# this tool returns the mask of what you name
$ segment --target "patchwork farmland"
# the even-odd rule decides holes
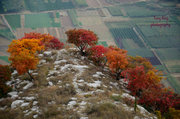
[[[0,8],[1,17],[0,18],[0,64],[9,64],[7,51],[6,50],[12,39],[18,39],[24,36],[24,33],[35,32],[44,33],[48,33],[55,36],[60,40],[65,43],[67,38],[65,32],[70,29],[79,28],[89,29],[95,32],[99,38],[98,44],[103,45],[106,47],[110,45],[115,45],[121,48],[128,50],[128,55],[136,56],[137,55],[147,58],[156,68],[163,71],[167,79],[164,83],[165,84],[172,87],[176,92],[180,93],[180,48],[179,50],[180,42],[180,16],[179,12],[180,10],[179,3],[171,2],[157,2],[157,0],[146,1],[138,0],[37,0],[20,0],[16,2],[18,0],[2,0],[0,4],[5,7]],[[155,26],[151,27],[151,24],[169,24],[171,27],[161,27]],[[168,18],[168,20],[162,19],[163,17]],[[156,20],[155,18],[159,18],[161,20]]]

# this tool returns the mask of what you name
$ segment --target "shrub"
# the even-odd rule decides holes
[[[116,80],[119,80],[120,76],[122,71],[127,68],[128,64],[127,55],[127,51],[119,48],[113,48],[111,51],[111,49],[106,52],[108,53],[105,53],[105,57],[106,55],[108,65],[111,71],[111,72],[116,74]]]
[[[44,34],[33,32],[29,32],[31,33],[25,33],[25,36],[21,38],[21,40],[24,39],[38,39],[42,42],[40,44],[45,46],[46,51],[48,49],[54,49],[58,50],[63,48],[64,44],[57,39],[56,37],[52,36],[49,34]]]
[[[50,39],[48,46],[47,44],[47,48],[54,49],[58,50],[63,48],[64,44],[65,43],[60,42],[57,38],[54,37],[51,41]]]
[[[104,65],[106,62],[106,58],[104,54],[107,52],[107,48],[103,47],[105,46],[99,45],[95,45],[97,46],[94,46],[90,48],[87,50],[89,58],[90,59],[98,65]]]
[[[39,60],[37,56],[37,52],[42,50],[43,48],[44,50],[44,47],[39,45],[40,41],[37,39],[23,39],[19,40],[13,40],[9,46],[8,50],[7,50],[10,54],[9,60],[13,62],[11,62],[12,67],[16,68],[17,72],[21,75],[21,74],[28,73],[30,76],[32,80],[33,78],[28,71],[31,70],[36,69],[36,67],[38,63]]]
[[[11,72],[9,66],[5,65],[0,65],[0,97],[2,97],[6,96],[9,91],[11,91],[11,87],[7,86],[6,83],[8,81],[11,79]]]
[[[66,31],[67,36],[68,38],[67,42],[70,43],[71,43],[77,46],[83,56],[84,54],[85,56],[87,48],[90,46],[96,45],[96,44],[98,40],[97,36],[91,31],[90,30],[80,29],[71,29],[73,30]]]

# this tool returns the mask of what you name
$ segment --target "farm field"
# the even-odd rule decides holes
[[[0,7],[0,14],[6,18],[7,24],[1,17],[0,22],[0,63],[8,63],[7,58],[8,54],[5,53],[9,43],[13,39],[18,39],[24,36],[24,33],[35,32],[44,33],[48,33],[55,36],[60,40],[65,43],[67,38],[65,32],[70,29],[77,28],[89,29],[95,32],[99,39],[98,45],[103,45],[106,47],[110,45],[115,45],[121,48],[128,50],[128,55],[136,56],[137,55],[147,58],[157,69],[161,70],[167,78],[163,83],[175,89],[175,91],[180,93],[180,89],[178,88],[180,80],[180,48],[179,50],[180,42],[180,8],[174,2],[158,2],[154,0],[149,1],[135,0],[1,0],[0,5],[4,7]],[[161,27],[155,26],[151,27],[151,24],[170,24],[170,27]],[[154,17],[162,19],[160,20],[154,19],[156,18]],[[161,18],[163,17],[169,19],[167,20]]]
[[[21,27],[20,21],[21,23],[20,19],[20,15],[5,15],[5,17],[8,22],[12,28],[12,29],[16,30],[14,29],[19,28]]]
[[[86,0],[76,0],[74,1],[76,6],[79,7],[87,7],[88,6]]]
[[[51,13],[46,13],[30,14],[25,14],[25,28],[31,28],[33,29],[47,27],[60,27],[60,23],[59,21],[55,22],[54,18],[50,17],[54,14],[50,12]]]
[[[24,0],[25,4],[27,7],[26,9],[31,11],[34,12],[46,11],[51,10],[67,9],[70,9],[74,8],[74,5],[71,0]]]

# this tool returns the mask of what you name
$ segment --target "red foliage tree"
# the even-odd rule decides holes
[[[86,53],[87,48],[90,46],[96,45],[96,44],[98,40],[97,36],[91,31],[90,30],[80,29],[71,29],[73,30],[66,31],[67,36],[68,38],[67,42],[75,44],[78,48],[82,54],[83,55],[87,54]]]
[[[8,81],[11,79],[11,73],[10,69],[8,65],[0,65],[0,97],[2,97],[6,95],[11,89],[11,87],[7,86],[6,83]]]
[[[95,46],[94,46],[88,49],[87,51],[90,59],[94,61],[97,65],[103,65],[106,63],[105,59],[106,61],[105,57],[106,58],[104,54],[106,53],[108,49],[101,45],[97,45]]]
[[[55,37],[51,40],[50,40],[48,45],[46,46],[49,48],[58,50],[63,48],[64,44],[64,43],[61,42],[56,38]]]
[[[111,50],[111,49],[107,51],[107,53],[105,55],[107,59],[107,63],[111,71],[116,74],[116,80],[119,80],[119,78],[121,74],[122,71],[127,68],[128,64],[127,55],[127,51],[122,49],[116,48],[118,49],[115,49]]]
[[[164,113],[168,112],[169,108],[171,108],[176,107],[174,106],[180,104],[180,98],[176,98],[176,97],[173,91],[169,90],[168,90],[161,85],[160,84],[152,87],[150,87],[144,90],[139,100],[139,103],[143,105],[148,109],[152,110],[153,111],[160,110],[161,112],[161,114],[166,114]]]

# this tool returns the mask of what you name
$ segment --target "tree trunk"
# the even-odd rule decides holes
[[[33,76],[28,72],[30,71],[27,72],[29,76],[31,79],[32,82],[34,80]]]
[[[120,80],[119,79],[121,72],[117,72],[119,73],[116,73],[116,80]]]
[[[135,99],[134,108],[135,113],[136,113],[137,107],[137,97],[135,95]]]

